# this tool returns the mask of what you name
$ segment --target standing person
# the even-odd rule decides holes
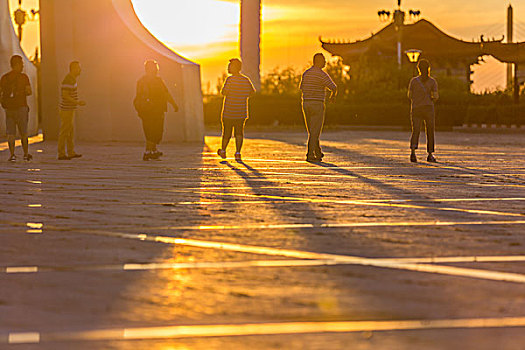
[[[429,61],[425,59],[421,59],[418,63],[419,76],[411,79],[408,90],[408,96],[411,101],[411,113],[412,131],[410,143],[411,152],[410,159],[411,162],[417,162],[417,157],[415,151],[418,147],[420,131],[422,122],[425,121],[427,144],[427,150],[428,154],[427,159],[428,162],[437,162],[433,155],[435,148],[435,111],[434,104],[439,97],[437,80],[430,76],[430,65]]]
[[[80,75],[82,70],[79,61],[72,61],[69,66],[69,72],[65,77],[61,85],[61,99],[59,107],[60,127],[58,141],[58,160],[68,160],[81,157],[83,155],[74,152],[74,122],[78,106],[85,106],[86,103],[78,99],[78,90],[77,79]],[[66,151],[66,145],[67,147],[67,154]]]
[[[325,115],[325,109],[326,89],[330,90],[329,100],[334,100],[337,94],[337,87],[331,78],[323,69],[326,65],[326,59],[322,53],[316,53],[313,58],[313,66],[303,73],[300,88],[302,92],[302,103],[304,118],[308,134],[308,142],[306,160],[309,162],[322,161],[324,155],[322,152],[319,139],[322,131]]]
[[[32,155],[28,153],[28,134],[29,108],[27,102],[27,96],[32,95],[32,91],[29,78],[23,71],[24,67],[24,63],[22,57],[18,55],[13,55],[10,60],[11,71],[2,76],[0,80],[0,99],[2,107],[5,109],[6,121],[6,130],[10,155],[8,160],[12,162],[16,161],[15,150],[15,141],[17,127],[20,135],[24,154],[23,159],[27,161],[32,160]]]
[[[163,80],[158,76],[159,70],[159,64],[154,60],[150,59],[145,61],[144,65],[145,69],[145,75],[138,80],[136,96],[134,101],[134,105],[141,119],[146,140],[146,148],[142,159],[146,161],[158,158],[164,154],[157,149],[157,145],[161,142],[164,130],[164,120],[167,109],[167,105],[169,102],[177,113],[178,107]]]
[[[250,79],[241,73],[242,67],[242,63],[239,59],[235,58],[229,61],[228,68],[228,73],[231,74],[227,78],[220,92],[224,97],[222,113],[222,146],[217,153],[222,159],[226,158],[226,150],[234,130],[235,133],[236,148],[235,159],[238,161],[242,161],[241,152],[243,144],[245,123],[249,116],[248,109],[248,98],[254,95],[256,91]]]

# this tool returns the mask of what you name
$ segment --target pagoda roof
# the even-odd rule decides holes
[[[502,62],[525,62],[525,43],[513,44],[504,44],[499,40],[473,42],[458,39],[446,34],[429,21],[423,19],[411,24],[403,25],[402,42],[403,50],[412,49],[421,50],[423,57],[439,61],[460,62],[471,64],[477,63],[481,55],[492,55]],[[320,40],[324,49],[333,55],[342,57],[345,63],[356,62],[364,55],[371,56],[388,56],[395,57],[397,53],[398,32],[393,22],[366,39],[353,42],[333,42]]]

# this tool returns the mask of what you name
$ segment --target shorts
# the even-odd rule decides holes
[[[28,130],[29,112],[29,107],[20,107],[15,109],[9,109],[5,110],[6,118],[6,135],[16,135],[16,130],[18,126],[19,135],[27,135]]]
[[[159,114],[144,116],[141,118],[142,120],[143,129],[146,140],[153,143],[158,144],[161,142],[163,136],[164,128],[164,113]]]

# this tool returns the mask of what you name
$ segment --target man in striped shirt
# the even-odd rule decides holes
[[[303,73],[300,88],[302,92],[302,98],[303,112],[308,135],[308,144],[306,161],[322,161],[324,154],[322,153],[319,140],[324,123],[325,113],[325,103],[327,88],[330,92],[329,100],[334,100],[337,93],[337,87],[331,78],[323,69],[326,65],[326,59],[322,53],[316,53],[313,59],[313,66]]]
[[[228,68],[228,73],[231,74],[226,80],[222,89],[221,93],[224,97],[222,113],[222,122],[223,126],[222,135],[222,148],[218,150],[218,154],[222,159],[226,158],[226,149],[232,136],[233,130],[235,130],[236,147],[235,160],[241,161],[241,151],[243,143],[245,122],[248,117],[248,98],[255,94],[255,89],[249,78],[241,73],[242,63],[239,59],[231,59]]]
[[[58,142],[58,160],[68,160],[81,157],[81,155],[74,152],[74,120],[78,106],[84,106],[85,102],[78,99],[77,79],[81,73],[81,67],[79,61],[74,61],[70,63],[69,72],[64,79],[61,85],[61,94],[60,109],[59,113],[60,117],[60,128]],[[67,146],[67,155],[66,152],[66,144]]]

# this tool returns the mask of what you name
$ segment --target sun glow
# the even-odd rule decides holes
[[[205,58],[216,53],[214,47],[236,42],[238,38],[238,25],[240,17],[239,3],[213,0],[191,0],[184,1],[162,0],[133,0],[133,4],[138,15],[144,25],[162,41],[170,45],[176,45],[177,51],[184,55],[194,56],[190,58]]]

